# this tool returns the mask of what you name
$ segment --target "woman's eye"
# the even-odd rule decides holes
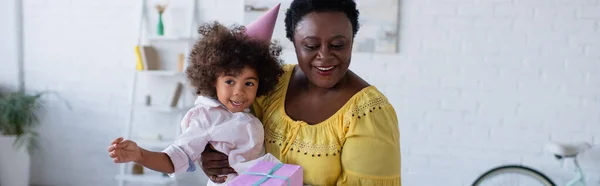
[[[254,83],[252,82],[246,82],[246,86],[254,86]]]
[[[231,80],[226,80],[225,83],[228,84],[232,84],[235,83]]]
[[[333,44],[330,46],[335,49],[340,49],[344,47],[344,45],[342,44],[337,44],[339,45]]]
[[[305,45],[306,48],[311,50],[315,50],[314,49],[318,48],[318,45]]]

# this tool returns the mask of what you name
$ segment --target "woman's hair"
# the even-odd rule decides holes
[[[222,75],[238,75],[244,67],[249,67],[255,70],[258,76],[259,83],[256,97],[264,95],[273,90],[278,81],[279,76],[283,73],[281,60],[279,58],[282,48],[277,44],[253,39],[245,35],[243,26],[234,26],[230,29],[217,22],[210,24],[205,24],[199,27],[198,32],[203,37],[194,44],[189,57],[190,63],[186,70],[187,77],[191,84],[196,90],[196,94],[211,97],[216,97],[216,89],[215,84],[218,77]]]
[[[285,22],[286,36],[290,41],[294,42],[293,39],[295,32],[296,27],[299,21],[307,14],[314,12],[341,12],[345,14],[349,20],[352,26],[353,32],[353,38],[359,30],[359,20],[358,22],[359,12],[354,1],[355,0],[293,0],[290,6],[285,15]]]

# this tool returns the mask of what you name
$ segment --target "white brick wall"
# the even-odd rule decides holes
[[[15,8],[17,5],[17,1],[13,0],[2,1],[0,8],[0,19],[3,23],[3,28],[5,29],[0,29],[0,91],[17,90],[19,85],[18,68],[18,52],[17,48],[18,44],[18,32],[17,28],[18,24],[17,12]]]
[[[503,163],[523,163],[544,171],[558,183],[562,183],[572,175],[571,169],[565,169],[542,149],[545,141],[554,140],[570,142],[581,140],[600,144],[600,48],[600,0],[403,0],[400,54],[354,54],[351,68],[386,94],[397,109],[401,130],[403,182],[406,186],[468,185],[483,171]],[[121,134],[127,113],[128,93],[133,67],[132,47],[135,43],[135,1],[26,0],[25,7],[26,84],[29,90],[52,90],[72,104],[74,110],[67,110],[56,97],[47,97],[47,110],[40,130],[42,147],[33,157],[32,179],[34,183],[44,185],[113,185],[117,167],[106,157],[106,144],[115,136]],[[587,153],[582,161],[590,185],[600,185],[600,153]],[[286,51],[285,59],[290,63],[295,63],[292,51]],[[229,21],[238,19],[237,14],[232,17],[221,17]]]

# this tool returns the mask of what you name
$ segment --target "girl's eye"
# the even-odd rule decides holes
[[[252,82],[246,82],[246,86],[254,86],[254,83]]]
[[[226,80],[225,83],[228,84],[233,84],[233,81],[231,80]]]

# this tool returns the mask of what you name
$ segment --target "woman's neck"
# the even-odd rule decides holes
[[[330,93],[337,92],[340,90],[343,90],[343,87],[346,86],[349,81],[349,76],[347,72],[335,85],[329,88],[318,87],[318,86],[310,82],[307,77],[303,74],[303,82],[304,82],[306,91],[310,94],[316,96],[322,96],[326,95]]]

